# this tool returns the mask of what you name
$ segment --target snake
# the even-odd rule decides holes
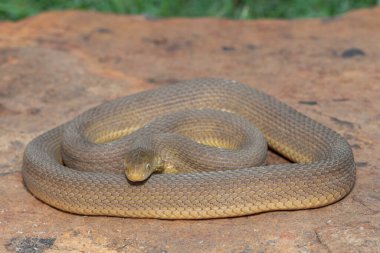
[[[49,205],[63,211],[76,214],[142,218],[173,219],[205,219],[243,216],[272,211],[308,209],[321,207],[337,202],[349,194],[355,184],[356,170],[351,146],[341,135],[262,91],[237,81],[217,78],[202,78],[188,80],[133,94],[101,104],[82,113],[75,118],[36,137],[26,146],[23,158],[22,173],[25,186],[34,196]],[[282,164],[266,164],[267,147],[290,161]]]

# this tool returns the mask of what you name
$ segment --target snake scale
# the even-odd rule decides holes
[[[135,94],[99,105],[83,113],[74,119],[37,137],[28,144],[24,153],[22,176],[26,186],[32,194],[49,205],[68,212],[87,215],[98,215],[128,217],[172,219],[197,219],[242,216],[268,211],[306,209],[324,206],[340,200],[350,192],[355,182],[355,164],[351,148],[345,139],[335,132],[265,93],[235,81],[220,79],[195,79]],[[250,167],[250,151],[253,157],[264,153],[260,145],[256,155],[246,144],[261,139],[259,135],[252,137],[250,123],[258,128],[271,148],[294,163],[262,165],[262,158],[257,158]],[[155,164],[161,166],[163,161],[169,172],[177,161],[186,171],[178,173],[155,173],[142,182],[130,182],[123,171],[132,165],[129,159],[139,161],[136,167],[143,166],[147,169]],[[128,158],[125,152],[135,146],[138,152]],[[208,166],[197,171],[197,160]],[[162,128],[163,133],[156,133],[151,123]],[[206,169],[214,164],[217,170]],[[209,156],[222,154],[217,159]]]

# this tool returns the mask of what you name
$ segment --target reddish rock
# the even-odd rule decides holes
[[[0,22],[0,251],[35,252],[58,252],[81,251],[104,252],[328,252],[380,252],[380,179],[379,175],[380,151],[380,7],[352,12],[341,17],[325,20],[316,19],[288,21],[276,20],[237,21],[208,18],[151,20],[140,16],[120,16],[81,12],[51,12],[14,23]],[[357,166],[357,182],[351,194],[340,202],[320,209],[266,213],[239,218],[192,221],[176,221],[79,216],[59,211],[35,199],[24,187],[21,175],[22,154],[25,146],[33,137],[76,116],[81,112],[99,103],[132,93],[185,79],[205,76],[235,79],[263,90],[275,96],[315,119],[336,130],[347,138],[353,149]],[[270,161],[282,162],[272,154]]]

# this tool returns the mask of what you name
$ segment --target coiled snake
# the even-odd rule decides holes
[[[23,174],[25,185],[33,195],[50,205],[62,210],[78,214],[173,219],[196,219],[239,216],[274,210],[289,210],[321,207],[337,201],[349,193],[355,183],[355,166],[351,146],[336,132],[320,124],[272,97],[238,82],[219,79],[196,79],[132,95],[100,105],[85,112],[76,118],[37,137],[28,144],[24,153]],[[295,163],[269,165],[261,165],[265,159],[265,144],[261,135],[256,133],[253,123],[262,132],[270,148],[286,157]],[[249,147],[252,143],[258,147],[258,152]],[[154,170],[158,172],[170,172],[149,174]],[[177,171],[177,166],[185,171]]]

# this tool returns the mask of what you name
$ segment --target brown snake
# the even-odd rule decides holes
[[[174,219],[196,219],[239,216],[274,210],[289,210],[321,207],[338,201],[349,193],[355,183],[355,165],[351,147],[339,134],[311,119],[265,93],[237,82],[219,79],[198,79],[139,93],[106,103],[86,111],[73,120],[38,136],[27,145],[24,155],[23,176],[27,188],[38,198],[56,208],[77,214]],[[258,135],[253,138],[250,124],[254,124],[264,135],[269,147],[295,163],[251,166],[249,154],[254,153],[246,143],[261,139]],[[183,167],[186,172],[178,173],[154,173],[143,182],[134,183],[127,180],[123,170],[134,179],[134,171],[129,171],[130,166],[148,170],[166,167],[169,172],[177,166]],[[138,150],[132,156],[126,150]],[[252,162],[259,164],[264,161],[259,158]],[[215,167],[216,171],[208,171],[208,166]],[[264,152],[260,146],[257,156]],[[157,125],[162,133],[155,133]],[[206,164],[201,171],[196,170]]]

